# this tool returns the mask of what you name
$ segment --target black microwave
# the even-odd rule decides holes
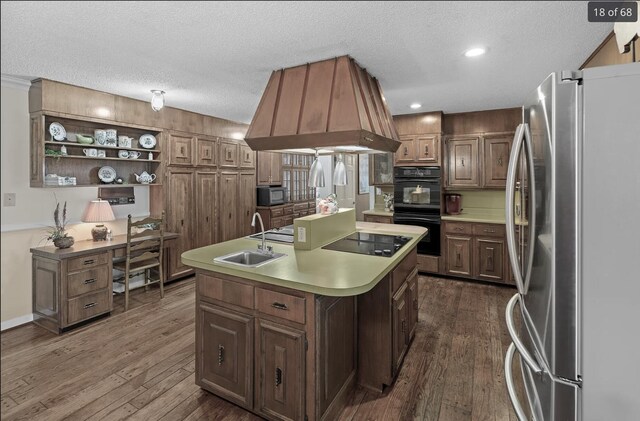
[[[287,187],[258,186],[257,186],[257,206],[269,206],[282,204],[286,203],[287,199]]]

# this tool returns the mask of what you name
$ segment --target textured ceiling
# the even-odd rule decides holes
[[[151,89],[165,89],[167,105],[243,122],[250,122],[272,70],[341,55],[349,54],[379,80],[393,114],[413,113],[408,104],[417,101],[424,105],[419,111],[442,110],[447,113],[518,106],[528,92],[552,71],[578,68],[613,28],[613,24],[587,23],[587,1],[439,2],[36,2],[3,2],[1,6],[1,73],[28,78],[42,77],[145,100],[149,99]],[[489,47],[486,55],[471,59],[464,57],[463,51],[477,44]]]

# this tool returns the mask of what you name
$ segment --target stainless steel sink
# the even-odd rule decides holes
[[[214,262],[221,263],[226,263],[246,267],[258,267],[274,261],[286,256],[284,253],[274,253],[270,254],[252,250],[243,250],[241,251],[214,258]]]

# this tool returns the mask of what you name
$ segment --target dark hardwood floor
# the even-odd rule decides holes
[[[1,420],[106,420],[137,419],[146,421],[163,420],[255,420],[259,418],[200,389],[194,382],[194,283],[192,279],[167,285],[165,299],[159,300],[158,288],[134,291],[129,312],[123,313],[122,297],[114,297],[115,310],[109,317],[58,336],[31,324],[1,333]],[[380,396],[357,387],[351,394],[348,405],[340,416],[340,420],[516,420],[508,399],[504,382],[503,360],[509,340],[504,321],[504,311],[507,301],[515,292],[513,288],[422,276],[419,280],[420,300],[419,321],[415,337],[396,382]]]

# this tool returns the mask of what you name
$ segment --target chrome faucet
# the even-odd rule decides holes
[[[258,244],[258,249],[264,253],[268,253],[271,254],[272,252],[272,248],[270,245],[267,249],[265,246],[265,232],[263,222],[261,216],[258,212],[255,212],[252,218],[251,226],[255,228],[256,218],[256,216],[259,220],[261,226],[262,234],[262,245]]]

